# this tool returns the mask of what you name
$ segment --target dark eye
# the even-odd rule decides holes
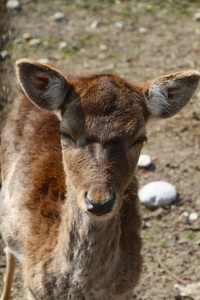
[[[147,137],[146,136],[142,136],[140,137],[135,141],[133,141],[135,142],[131,144],[130,147],[131,147],[138,144],[145,142],[147,142]]]
[[[134,144],[138,143],[147,142],[147,137],[145,136],[143,136],[139,138],[134,142]]]
[[[61,140],[63,137],[63,139],[67,139],[72,141],[72,142],[76,143],[74,139],[67,133],[62,131],[60,131],[59,135],[61,136]]]

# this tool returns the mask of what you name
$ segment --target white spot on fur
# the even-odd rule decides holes
[[[57,117],[60,122],[62,119],[61,111],[59,110],[55,110],[54,112]]]

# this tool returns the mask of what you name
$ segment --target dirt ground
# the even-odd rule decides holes
[[[0,99],[0,119],[2,128],[6,113],[16,94],[16,80],[14,66],[16,59],[26,57],[37,60],[42,59],[48,59],[49,64],[64,72],[68,72],[85,74],[105,71],[114,72],[130,81],[143,82],[165,74],[191,69],[200,69],[200,22],[196,21],[194,17],[195,13],[200,12],[200,0],[192,1],[155,1],[136,1],[104,0],[100,1],[84,0],[55,0],[21,0],[19,9],[8,9],[6,17],[1,19],[7,21],[3,38],[4,44],[2,50],[8,50],[8,57],[0,61],[1,90]],[[142,230],[144,267],[139,286],[135,290],[134,299],[141,300],[156,300],[183,299],[175,293],[174,286],[177,282],[183,285],[200,281],[200,88],[185,109],[176,116],[169,120],[152,120],[148,125],[148,141],[142,152],[151,156],[153,163],[149,169],[138,169],[138,174],[140,186],[154,180],[165,180],[175,185],[179,194],[178,201],[165,209],[160,208],[152,211],[142,206],[143,226]],[[13,299],[26,299],[26,293],[23,287],[20,265],[18,264],[13,286]],[[0,295],[2,289],[5,264],[4,244],[0,239]],[[186,215],[196,211],[199,217],[196,221],[189,221]],[[56,12],[64,12],[64,19],[55,22],[54,16]],[[29,39],[40,38],[40,44],[32,46]],[[66,42],[66,48],[62,49],[60,42]]]

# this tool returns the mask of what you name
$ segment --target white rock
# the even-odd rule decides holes
[[[174,287],[174,289],[179,296],[184,290],[184,286],[183,286],[179,284],[175,284]]]
[[[14,41],[15,44],[19,44],[23,43],[23,39],[21,38],[16,38]]]
[[[98,59],[103,60],[105,60],[107,57],[108,56],[104,53],[99,53],[98,55]]]
[[[139,158],[138,163],[137,165],[142,168],[146,168],[150,166],[151,164],[151,158],[150,156],[145,154],[141,154]]]
[[[6,50],[4,50],[0,52],[0,60],[2,60],[6,59],[9,55],[8,51]]]
[[[167,182],[163,181],[154,181],[147,184],[143,187],[140,190],[138,194],[141,202],[142,203],[149,207],[163,207],[172,203],[177,197],[177,192],[175,186]]]
[[[28,41],[32,39],[33,38],[32,33],[28,32],[27,32],[22,35],[24,36],[22,36],[25,41]]]
[[[20,8],[20,4],[19,1],[15,0],[11,0],[7,2],[7,8],[12,9],[19,9]]]
[[[95,29],[101,25],[102,23],[100,21],[96,20],[92,22],[94,23],[91,24],[91,28],[94,29]]]
[[[29,45],[32,46],[36,46],[40,45],[41,41],[39,38],[33,38],[35,39],[31,39],[29,42]]]
[[[139,27],[139,32],[143,34],[146,34],[147,32],[147,28],[141,27],[140,29]]]
[[[200,21],[200,12],[198,12],[194,14],[194,20],[196,21]]]
[[[63,50],[67,48],[68,44],[67,42],[61,42],[59,45],[59,49]]]
[[[189,220],[192,221],[196,221],[198,218],[198,213],[197,212],[193,212],[189,214]]]
[[[60,21],[64,19],[65,18],[65,14],[61,12],[57,12],[53,15],[53,19],[56,21]]]
[[[109,64],[111,65],[107,65],[107,67],[101,67],[99,70],[100,72],[105,73],[111,71],[115,68],[115,64]]]
[[[83,66],[85,67],[83,68],[90,69],[91,67],[90,63],[85,62]]]
[[[108,46],[104,44],[101,44],[99,48],[101,52],[102,51],[107,51],[108,50]]]
[[[186,286],[185,287],[177,284],[176,283],[174,287],[177,293],[181,296],[186,297],[190,297],[194,300],[200,300],[200,282],[196,282],[198,283],[193,283],[189,284]]]
[[[115,25],[116,28],[119,29],[123,29],[124,27],[124,23],[122,22],[116,22]]]
[[[40,58],[38,61],[39,63],[44,64],[48,64],[49,63],[49,59],[47,58]]]
[[[47,48],[49,45],[49,41],[43,41],[44,48],[45,46]]]
[[[86,49],[85,48],[81,48],[80,51],[81,54],[85,54],[86,53]]]

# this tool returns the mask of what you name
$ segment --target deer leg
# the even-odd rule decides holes
[[[16,264],[16,260],[14,256],[11,253],[9,249],[10,248],[7,248],[6,255],[7,262],[6,265],[6,272],[4,286],[2,296],[1,295],[1,300],[10,300],[11,298],[11,290],[14,273]]]

